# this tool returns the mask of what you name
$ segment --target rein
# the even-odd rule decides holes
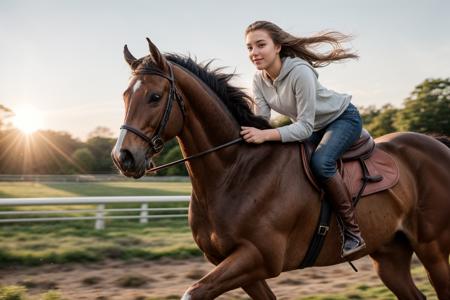
[[[150,169],[146,171],[146,173],[150,173],[176,165],[186,161],[200,157],[215,151],[225,148],[243,141],[242,137],[236,139],[226,143],[207,150],[190,156],[185,158],[156,167]]]
[[[176,100],[183,114],[183,120],[186,113],[183,99],[176,90],[175,80],[172,67],[168,62],[169,72],[170,72],[169,76],[159,71],[144,69],[134,72],[135,75],[156,75],[164,78],[168,80],[170,84],[169,96],[168,101],[159,125],[152,137],[148,137],[145,133],[138,129],[128,125],[124,124],[119,129],[124,129],[133,133],[145,141],[155,153],[161,152],[164,147],[164,142],[161,137],[161,135],[167,124],[173,105],[173,100]],[[236,139],[204,151],[179,160],[146,170],[146,173],[150,173],[176,165],[205,155],[218,150],[225,148],[243,141],[242,137]]]

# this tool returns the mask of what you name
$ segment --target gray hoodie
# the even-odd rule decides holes
[[[341,94],[325,88],[318,82],[318,74],[314,68],[306,61],[300,58],[293,58],[287,57],[282,59],[282,67],[279,75],[273,82],[265,75],[264,71],[259,71],[255,74],[253,82],[253,94],[256,105],[255,113],[267,119],[270,119],[271,109],[281,114],[289,117],[294,123],[277,128],[281,136],[282,142],[302,141],[308,138],[313,132],[321,129],[336,119],[344,112],[351,100],[351,96],[346,94]]]

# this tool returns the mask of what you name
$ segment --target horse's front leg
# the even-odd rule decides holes
[[[255,282],[242,287],[247,294],[253,299],[262,300],[274,300],[277,298],[276,297],[270,288],[265,280],[261,280],[256,282]]]
[[[190,300],[203,299],[201,300],[213,299],[228,291],[242,286],[246,286],[256,281],[277,275],[281,272],[282,262],[277,263],[279,266],[265,266],[263,257],[259,250],[253,246],[244,246],[239,248],[219,264],[215,268],[187,290],[181,300]]]

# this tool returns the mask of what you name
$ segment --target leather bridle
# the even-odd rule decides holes
[[[164,142],[161,136],[168,122],[169,118],[173,105],[174,98],[176,100],[182,112],[184,121],[185,115],[186,113],[184,103],[182,98],[176,90],[175,81],[171,64],[167,63],[169,70],[169,76],[160,71],[154,69],[150,69],[146,68],[138,69],[132,74],[137,75],[156,75],[164,78],[168,80],[170,85],[169,90],[169,94],[167,103],[163,114],[160,122],[152,137],[149,137],[144,133],[140,130],[128,125],[124,124],[119,129],[125,129],[133,133],[144,140],[150,146],[151,150],[155,153],[161,152],[164,147]]]
[[[134,75],[156,75],[164,78],[168,80],[170,85],[169,90],[169,97],[163,115],[159,124],[152,137],[148,137],[144,132],[131,126],[124,124],[119,128],[128,130],[144,140],[150,147],[153,152],[157,153],[161,152],[164,147],[164,142],[161,136],[167,124],[173,105],[174,98],[176,100],[182,112],[184,121],[186,113],[184,102],[181,96],[177,91],[173,71],[171,64],[167,62],[169,70],[169,76],[168,76],[160,71],[154,69],[142,68],[133,72]],[[220,149],[225,148],[240,142],[244,139],[240,137],[236,139],[207,150],[173,162],[149,169],[147,172],[152,172],[172,166],[192,159],[197,158]]]

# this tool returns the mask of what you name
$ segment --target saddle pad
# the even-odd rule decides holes
[[[362,194],[362,196],[366,196],[372,194],[385,190],[394,186],[398,183],[399,177],[399,169],[394,159],[387,153],[379,149],[375,148],[370,158],[366,159],[365,162],[367,168],[370,176],[380,175],[384,178],[378,182],[369,182]],[[343,179],[353,197],[356,197],[362,185],[363,172],[359,161],[357,160],[345,162],[342,171]]]
[[[366,196],[372,194],[388,189],[396,185],[399,179],[399,169],[394,159],[387,153],[377,148],[376,147],[368,159],[364,160],[370,176],[380,175],[384,178],[378,182],[369,182],[363,191],[362,196]],[[359,160],[354,160],[350,161],[340,162],[338,168],[343,177],[344,182],[353,197],[357,196],[362,185],[363,172]],[[307,176],[313,185],[320,191],[320,186],[318,185],[310,168],[309,162],[311,154],[301,142],[302,162]]]

